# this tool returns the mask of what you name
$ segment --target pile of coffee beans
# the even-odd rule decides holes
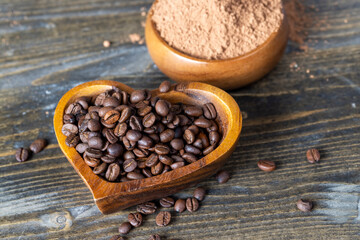
[[[25,148],[18,148],[15,154],[15,157],[17,161],[22,162],[27,161],[32,153],[38,153],[44,149],[47,145],[47,141],[44,139],[37,139],[30,145],[29,149]]]
[[[73,147],[82,155],[85,162],[92,169],[95,174],[99,175],[112,182],[121,182],[155,176],[184,166],[194,162],[213,151],[221,141],[221,130],[215,120],[218,115],[213,103],[205,103],[201,106],[191,105],[180,103],[173,104],[156,96],[153,98],[149,90],[136,90],[129,94],[113,86],[112,89],[93,97],[81,97],[77,99],[66,108],[63,118],[62,132],[66,137],[66,146]],[[160,85],[161,92],[166,92],[170,90],[170,82],[165,82]]]

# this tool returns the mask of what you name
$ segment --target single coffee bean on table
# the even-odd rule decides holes
[[[21,148],[17,149],[15,156],[16,160],[20,162],[23,162],[28,160],[29,156],[29,151],[25,148]]]
[[[131,225],[135,227],[138,227],[142,225],[143,219],[141,213],[137,213],[139,212],[135,213],[130,213],[128,216],[128,220]]]
[[[199,187],[195,189],[194,192],[193,197],[200,201],[201,201],[205,198],[206,192],[207,191],[203,188]]]
[[[318,150],[316,149],[309,149],[306,154],[308,162],[312,163],[319,162],[320,160],[320,154]]]
[[[276,165],[275,162],[268,160],[259,160],[257,164],[260,169],[266,172],[271,172],[275,170],[276,169]]]
[[[187,165],[197,161],[213,151],[220,144],[222,131],[221,124],[216,119],[218,114],[214,105],[209,102],[201,106],[178,103],[173,104],[164,99],[152,96],[149,90],[136,90],[129,94],[117,88],[113,88],[96,96],[80,97],[68,106],[64,112],[62,132],[66,137],[66,146],[74,147],[94,173],[108,181],[119,182],[142,179],[162,174]],[[169,82],[163,82],[159,88],[160,93],[170,91],[171,86]],[[36,148],[43,148],[41,144]],[[171,204],[171,208],[174,204],[174,200]]]
[[[222,184],[222,183],[226,183],[230,178],[230,174],[226,171],[225,170],[221,170],[216,174],[216,178],[218,182]]]
[[[175,202],[174,209],[175,211],[181,213],[184,211],[185,211],[186,207],[186,201],[183,199],[179,199]]]
[[[129,222],[125,222],[123,223],[119,226],[119,230],[118,228],[119,233],[124,234],[125,234],[129,233],[132,228],[132,226]]]
[[[155,203],[151,202],[145,202],[147,203],[143,203],[137,206],[137,212],[141,213],[142,214],[147,215],[155,213],[157,209],[157,205],[156,207]]]
[[[299,199],[296,204],[298,209],[301,211],[305,212],[309,212],[311,211],[313,207],[313,203],[312,202],[307,200]]]
[[[174,206],[175,201],[174,200],[173,198],[169,197],[165,197],[161,199],[160,198],[159,204],[163,207],[168,208]]]
[[[44,139],[38,139],[36,140],[31,144],[29,148],[30,148],[30,150],[34,153],[38,153],[43,150],[46,146],[47,145],[47,141]]]
[[[156,224],[161,227],[166,226],[170,223],[171,219],[171,213],[167,211],[163,211],[159,213],[156,217]]]
[[[148,239],[149,240],[161,240],[161,239],[160,235],[156,234],[155,235],[151,235]]]
[[[186,203],[186,208],[189,212],[193,212],[197,211],[199,207],[199,203],[197,199],[192,197],[193,198],[187,198]]]

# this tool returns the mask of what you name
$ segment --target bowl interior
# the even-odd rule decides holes
[[[126,92],[131,93],[133,89],[119,82],[103,80],[84,83],[72,89],[65,94],[60,101],[55,111],[54,120],[54,126],[57,139],[60,147],[69,161],[87,185],[92,192],[95,198],[103,198],[107,196],[115,194],[141,191],[142,189],[168,183],[184,177],[205,166],[210,165],[227,153],[236,143],[241,130],[241,115],[239,107],[232,97],[220,89],[209,85],[200,83],[180,84],[182,91],[175,91],[173,86],[171,91],[166,93],[161,93],[157,90],[152,91],[153,96],[158,96],[173,103],[180,102],[191,104],[202,105],[209,102],[213,103],[218,112],[216,120],[218,123],[222,133],[222,139],[218,147],[212,152],[203,158],[193,163],[166,173],[149,178],[134,180],[127,182],[109,182],[93,173],[90,167],[86,165],[79,153],[73,148],[68,147],[65,143],[66,137],[60,132],[63,125],[63,117],[64,111],[68,105],[75,101],[75,99],[81,96],[93,96],[110,89],[114,86]]]

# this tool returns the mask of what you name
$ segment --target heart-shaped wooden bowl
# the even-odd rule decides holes
[[[148,50],[151,57],[154,62],[163,73],[173,80],[180,82],[191,82],[195,81],[210,84],[228,90],[242,87],[260,79],[272,70],[280,60],[285,50],[287,43],[289,31],[289,27],[286,17],[284,17],[279,29],[271,34],[269,38],[262,44],[250,52],[238,57],[222,60],[208,60],[196,58],[183,53],[172,47],[162,39],[152,19],[153,11],[151,7],[147,19],[145,29],[145,37]],[[152,4],[156,4],[157,0]]]
[[[63,118],[64,112],[67,106],[80,96],[93,96],[110,89],[114,86],[126,92],[131,93],[133,89],[119,82],[104,80],[86,82],[70,90],[61,98],[55,111],[54,120],[54,128],[59,145],[64,154],[91,191],[98,207],[102,213],[107,214],[144,202],[170,195],[195,184],[201,180],[215,174],[222,166],[230,155],[234,150],[242,128],[242,119],[240,110],[238,105],[232,97],[221,89],[202,83],[198,83],[180,84],[172,87],[170,92],[165,93],[161,93],[157,90],[152,90],[152,95],[165,99],[173,103],[180,102],[192,104],[202,105],[209,102],[213,103],[218,112],[218,116],[216,120],[222,128],[222,139],[218,147],[212,152],[203,158],[193,163],[166,173],[149,178],[138,180],[134,180],[127,182],[109,182],[94,174],[74,148],[68,147],[65,143],[66,137],[62,134]]]

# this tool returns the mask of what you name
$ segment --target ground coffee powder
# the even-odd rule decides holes
[[[154,5],[152,14],[152,18],[162,38],[171,46],[182,52],[195,57],[205,59],[227,59],[236,57],[247,53],[254,49],[266,41],[270,35],[278,29],[284,16],[283,12],[283,8],[281,0],[183,0],[169,1],[171,0],[158,0]]]

